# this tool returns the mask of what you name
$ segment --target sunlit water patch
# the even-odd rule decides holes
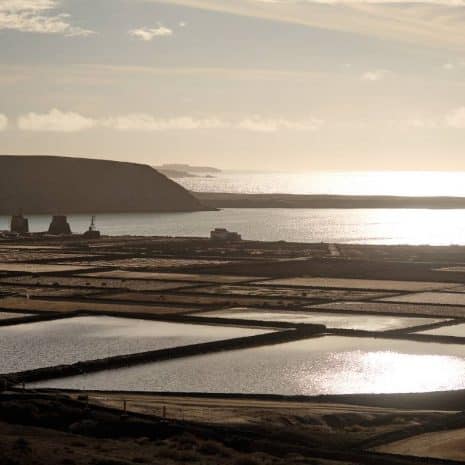
[[[319,171],[290,173],[256,172],[242,172],[227,171],[216,174],[212,177],[188,177],[175,180],[190,190],[197,192],[221,192],[251,194],[273,193],[298,194],[362,195],[426,196],[452,196],[465,197],[465,172],[427,171],[346,171],[342,172],[332,171]]]
[[[364,393],[424,392],[465,388],[465,346],[378,339],[353,338],[328,336],[278,345],[199,356],[114,370],[39,383],[35,386],[86,389],[188,392],[304,395]]]
[[[270,331],[257,329],[171,323],[110,317],[93,317],[89,316],[26,324],[0,328],[0,373],[15,372],[113,356],[174,347],[259,334]]]

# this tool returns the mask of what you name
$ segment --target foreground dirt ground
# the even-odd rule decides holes
[[[456,430],[452,430],[423,434],[392,443],[376,448],[379,451],[394,454],[409,455],[421,457],[429,457],[452,460],[465,461],[465,428],[461,428]]]
[[[144,463],[157,465],[186,463],[240,465],[280,464],[339,465],[362,463],[418,463],[408,457],[391,462],[390,456],[380,455],[371,457],[369,452],[361,452],[372,442],[410,430],[450,421],[457,412],[420,411],[349,405],[251,399],[224,399],[205,398],[103,393],[73,394],[69,397],[59,393],[43,394],[28,392],[3,394],[0,401],[0,464],[5,465],[118,465]]]

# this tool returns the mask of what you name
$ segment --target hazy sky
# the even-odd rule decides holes
[[[0,0],[0,153],[80,155],[150,163],[182,162],[223,167],[283,170],[350,169],[465,169],[465,0],[430,0],[401,3],[387,0]]]

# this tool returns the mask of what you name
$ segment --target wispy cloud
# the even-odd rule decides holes
[[[245,16],[249,16],[322,28],[392,39],[399,41],[420,43],[435,46],[442,45],[454,49],[463,49],[463,10],[465,0],[220,0],[144,0],[185,5],[191,7]]]
[[[53,109],[46,113],[30,113],[20,116],[17,122],[18,128],[24,131],[45,132],[62,132],[66,133],[77,132],[99,127],[119,131],[134,132],[180,131],[225,129],[251,131],[261,133],[270,133],[283,130],[300,131],[316,131],[324,124],[322,120],[315,118],[292,119],[265,117],[257,115],[231,119],[227,119],[214,116],[205,117],[183,116],[167,118],[159,117],[144,113],[136,113],[98,118],[89,117],[73,112],[65,112],[58,109]]]
[[[8,119],[4,114],[0,114],[0,131],[3,131],[7,128],[8,124]]]
[[[160,25],[155,28],[150,28],[144,27],[130,30],[128,33],[132,36],[143,41],[151,41],[157,37],[168,37],[173,35],[173,30],[164,26]]]
[[[52,109],[47,113],[39,114],[31,112],[18,118],[18,128],[25,131],[48,132],[63,132],[68,133],[77,132],[95,127],[97,123],[94,119],[86,117],[74,112],[64,112],[57,109]]]
[[[282,129],[286,130],[309,131],[313,131],[317,130],[322,126],[323,122],[322,120],[314,118],[310,118],[302,120],[291,120],[279,118],[265,118],[258,116],[253,116],[255,117],[246,118],[238,122],[235,126],[239,129],[244,129],[249,131],[262,132],[276,132]]]
[[[457,128],[465,128],[465,107],[460,107],[450,112],[445,118],[445,122],[448,127]]]
[[[63,13],[56,12],[60,5],[60,0],[0,0],[0,30],[13,30],[25,32],[52,34],[60,34],[68,36],[86,36],[93,33],[93,31],[74,26],[70,22],[69,14]]]
[[[226,123],[217,118],[196,118],[188,116],[164,119],[162,118],[156,118],[148,114],[130,114],[127,115],[112,117],[101,120],[102,126],[113,129],[124,131],[156,131],[179,130],[210,129],[215,129],[227,127]]]
[[[462,106],[449,111],[444,114],[440,114],[436,116],[423,117],[421,116],[416,116],[405,121],[397,121],[395,125],[416,129],[461,129],[465,128],[465,106]]]
[[[374,81],[378,81],[383,79],[389,74],[389,70],[379,69],[377,70],[364,72],[361,76],[361,79],[365,81],[369,81],[373,82]]]

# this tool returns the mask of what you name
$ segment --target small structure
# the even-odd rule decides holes
[[[15,215],[12,216],[11,221],[10,228],[10,232],[20,234],[25,234],[29,233],[29,224],[28,219],[23,216],[21,212],[19,214]]]
[[[95,223],[95,216],[92,216],[91,221],[91,223],[88,230],[83,234],[84,237],[90,239],[96,239],[100,238],[100,231],[96,230]]]
[[[68,235],[72,234],[70,226],[67,221],[67,217],[63,215],[55,215],[53,217],[47,233],[54,235]]]
[[[220,241],[241,241],[242,239],[241,235],[239,233],[235,232],[231,232],[224,228],[215,228],[210,234],[210,238],[211,240]]]

